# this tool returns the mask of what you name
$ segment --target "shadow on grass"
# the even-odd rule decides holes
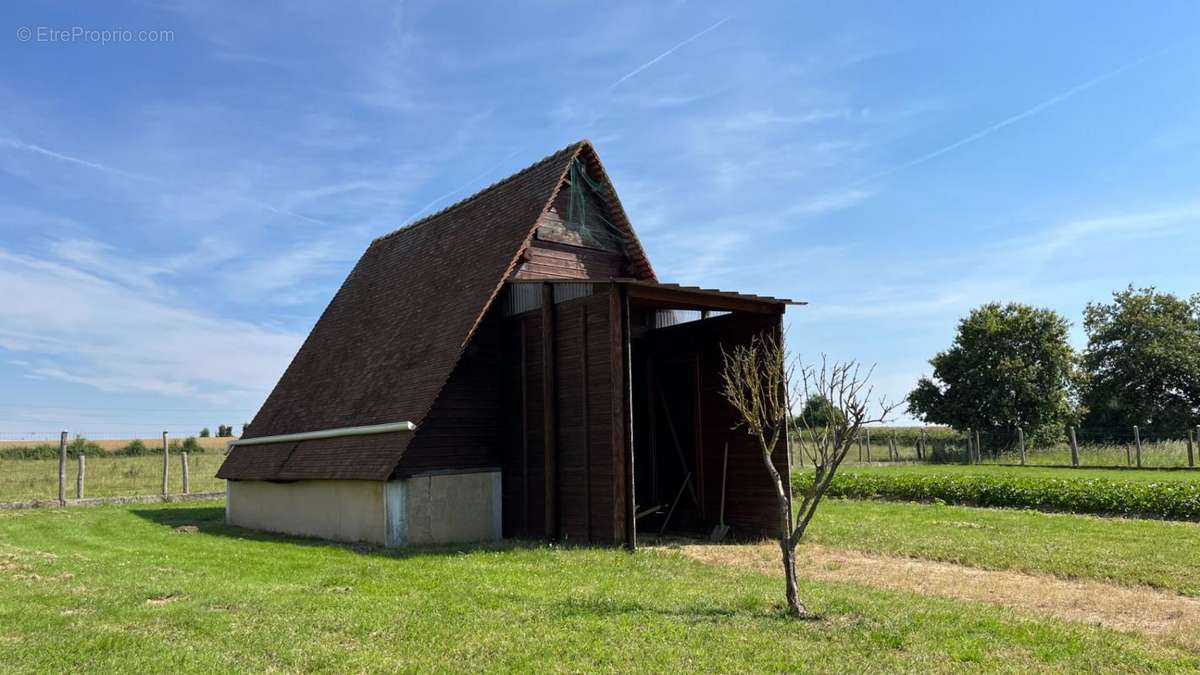
[[[680,619],[693,623],[705,623],[718,624],[750,618],[757,618],[801,623],[819,626],[829,621],[821,615],[809,615],[799,618],[788,613],[782,604],[761,605],[758,601],[742,606],[663,607],[632,601],[615,600],[607,597],[569,599],[551,604],[555,612],[564,617],[571,616],[653,615],[676,619]]]
[[[304,536],[277,534],[247,529],[225,524],[225,506],[204,506],[200,507],[135,507],[129,509],[130,513],[149,522],[172,529],[184,526],[195,526],[204,534],[241,540],[261,542],[274,542],[296,546],[353,551],[358,554],[400,559],[422,556],[452,556],[467,553],[538,549],[546,546],[545,542],[526,540],[506,540],[474,544],[386,547],[363,543],[344,543]]]

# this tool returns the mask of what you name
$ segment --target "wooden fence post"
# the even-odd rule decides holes
[[[1139,427],[1135,424],[1133,428],[1136,450],[1136,464],[1137,468],[1142,468],[1142,445],[1140,437]]]
[[[1017,427],[1018,444],[1020,456],[1020,463],[1022,466],[1026,465],[1026,454],[1025,441],[1023,429]]]
[[[190,494],[189,475],[188,452],[181,452],[182,476],[182,493],[186,495]]]
[[[977,428],[974,433],[975,433],[975,441],[976,463],[982,463],[982,449],[980,432]]]
[[[973,441],[973,429],[969,428],[968,427],[966,439],[967,459],[967,464],[975,464],[975,453]]]
[[[162,431],[162,450],[163,454],[162,473],[162,487],[161,494],[164,496],[168,495],[169,485],[168,481],[169,475],[169,460],[168,437],[167,431]]]
[[[871,461],[871,452],[870,431],[871,430],[867,429],[865,434],[866,444],[866,461],[869,462]]]
[[[1193,442],[1200,444],[1200,423],[1196,427],[1195,433],[1188,431],[1188,466],[1195,467],[1196,463],[1196,457],[1192,450],[1192,444]]]
[[[926,445],[926,429],[922,427],[918,443],[918,460],[925,461],[927,456]]]
[[[1069,430],[1069,435],[1071,450],[1072,466],[1076,467],[1080,466],[1080,459],[1075,427],[1070,425]]]
[[[86,457],[82,452],[78,457],[78,469],[76,485],[76,499],[82,499],[84,495],[84,491],[86,464]]]
[[[59,462],[59,474],[58,497],[60,504],[65,505],[66,497],[66,452],[68,431],[62,431],[60,435]]]

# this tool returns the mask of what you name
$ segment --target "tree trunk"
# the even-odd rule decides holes
[[[780,540],[786,588],[786,595],[789,614],[798,618],[807,616],[807,608],[799,601],[795,563],[795,549],[784,539]]]

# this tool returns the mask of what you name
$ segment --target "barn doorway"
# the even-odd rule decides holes
[[[711,527],[705,510],[703,446],[701,419],[700,359],[697,351],[667,352],[655,348],[657,342],[648,336],[634,344],[634,394],[635,502],[638,532],[643,536],[702,533]]]

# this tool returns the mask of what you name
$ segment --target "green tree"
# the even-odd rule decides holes
[[[1187,428],[1200,422],[1200,294],[1185,298],[1147,288],[1130,287],[1114,293],[1111,303],[1090,303],[1084,311],[1084,326],[1089,341],[1081,360],[1084,372],[1083,400],[1087,408],[1085,426],[1114,437],[1127,435],[1134,424],[1144,432],[1180,434]]]
[[[799,418],[794,421],[799,427],[816,428],[824,428],[831,422],[840,423],[844,421],[845,413],[824,395],[816,394],[806,399]]]
[[[1020,426],[1032,440],[1039,441],[1061,438],[1063,427],[1072,417],[1071,395],[1074,382],[1074,353],[1068,341],[1069,322],[1054,311],[1016,303],[994,303],[975,308],[959,325],[952,347],[932,357],[933,377],[922,377],[907,399],[909,412],[929,423],[945,424],[959,430],[979,429],[993,448],[1011,438],[1012,430]]]
[[[199,433],[199,437],[206,438],[210,437],[211,435],[210,429],[206,427],[201,429]]]

